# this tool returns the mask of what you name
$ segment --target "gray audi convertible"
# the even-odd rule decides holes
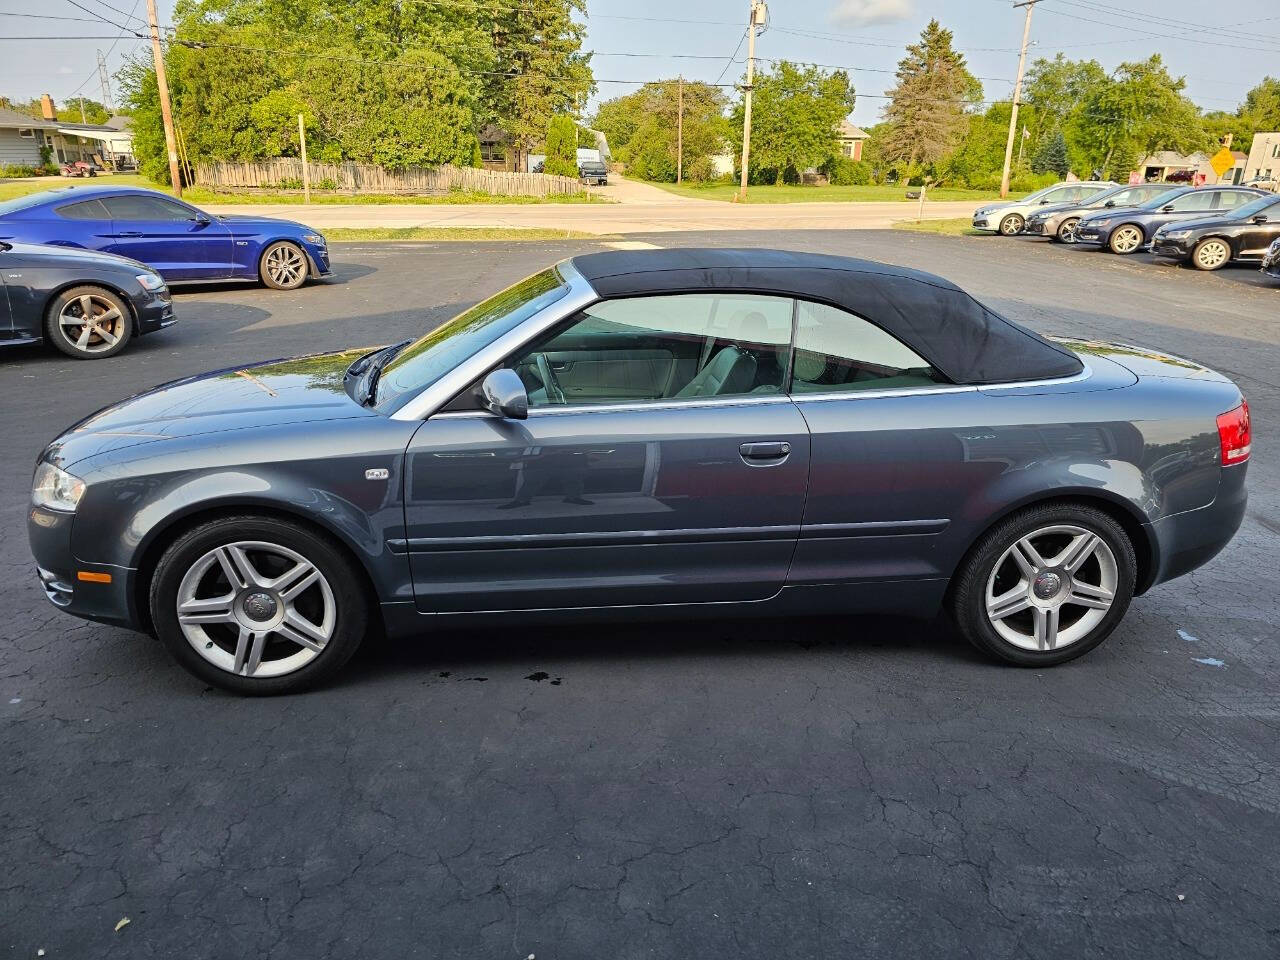
[[[164,385],[102,410],[61,434],[38,458],[28,528],[39,577],[51,603],[78,617],[154,632],[186,668],[209,683],[248,694],[296,691],[338,672],[372,628],[402,638],[465,622],[875,612],[919,617],[946,611],[965,638],[1006,663],[1043,668],[1085,654],[1115,631],[1134,595],[1206,563],[1230,541],[1244,514],[1251,429],[1247,404],[1232,381],[1198,364],[1135,346],[1046,339],[998,315],[947,281],[909,268],[783,251],[687,249],[597,253],[566,260],[505,289],[413,342],[229,369]]]

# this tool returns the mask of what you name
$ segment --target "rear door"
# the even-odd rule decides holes
[[[185,205],[166,198],[140,194],[125,194],[103,199],[112,221],[111,242],[107,249],[111,252],[138,260],[157,269],[169,280],[217,279],[228,275],[227,265],[231,260],[231,232],[222,224]]]
[[[650,297],[608,301],[589,307],[552,335],[506,359],[530,389],[529,419],[508,420],[474,410],[439,413],[423,423],[408,447],[405,481],[407,541],[418,609],[439,612],[702,603],[767,599],[781,591],[796,543],[808,482],[810,440],[804,419],[782,390],[792,322],[791,299],[728,294]]]

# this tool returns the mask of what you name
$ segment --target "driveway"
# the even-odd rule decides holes
[[[849,230],[680,236],[682,244],[769,245],[875,257],[939,272],[1040,331],[1125,340],[1195,357],[1232,374],[1248,396],[1256,418],[1249,512],[1238,539],[1206,568],[1141,596],[1111,640],[1079,661],[1043,672],[1001,667],[977,655],[942,623],[836,618],[473,630],[428,634],[415,643],[365,645],[338,684],[299,697],[248,701],[213,691],[182,672],[150,638],[67,618],[40,593],[24,540],[28,487],[35,455],[62,426],[141,388],[211,368],[415,335],[536,267],[603,244],[338,244],[334,280],[285,294],[244,286],[179,292],[180,323],[108,361],[78,362],[32,347],[1,353],[0,598],[0,946],[10,958],[253,960],[759,958],[1273,959],[1280,955],[1280,692],[1280,612],[1275,569],[1280,540],[1279,290],[1248,269],[1206,274],[1029,242]]]

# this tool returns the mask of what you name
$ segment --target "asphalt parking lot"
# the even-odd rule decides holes
[[[63,426],[138,389],[207,369],[412,336],[531,270],[599,243],[338,245],[335,279],[285,294],[254,287],[207,287],[177,294],[180,323],[103,362],[76,362],[36,347],[0,353],[0,564],[6,575],[0,593],[0,949],[5,957],[90,958],[571,958],[1188,957],[1273,958],[1280,954],[1280,578],[1276,571],[1280,532],[1280,286],[1245,268],[1213,274],[1031,241],[867,231],[652,236],[661,245],[766,245],[866,256],[935,271],[1040,331],[1128,341],[1192,357],[1234,376],[1256,418],[1249,515],[1236,541],[1209,566],[1139,597],[1114,637],[1082,660],[1042,673],[987,662],[942,624],[848,618],[460,632],[365,646],[337,685],[291,699],[243,700],[211,690],[181,671],[151,638],[66,618],[39,591],[26,545],[25,514],[33,458]]]

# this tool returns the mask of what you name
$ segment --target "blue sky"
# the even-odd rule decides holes
[[[1174,73],[1187,76],[1189,96],[1206,109],[1230,109],[1265,75],[1280,76],[1280,10],[1272,0],[1242,0],[1214,15],[1215,6],[1192,0],[1040,0],[1033,15],[1031,56],[1050,56],[1059,49],[1072,58],[1097,58],[1106,68],[1160,51]],[[850,68],[860,95],[854,119],[863,125],[877,122],[884,101],[876,97],[892,84],[892,71],[905,46],[933,16],[953,31],[975,74],[982,76],[987,99],[1008,98],[1012,88],[1024,15],[1009,0],[778,0],[770,5],[770,27],[757,42],[758,58],[783,58]],[[634,89],[642,81],[684,74],[688,78],[731,83],[741,76],[745,54],[744,32],[748,0],[588,0],[588,47],[596,51],[597,101]],[[102,23],[11,15],[32,14],[89,19],[90,15],[66,0],[0,0],[0,35],[7,37],[81,34],[107,37],[93,40],[8,40],[0,44],[0,93],[21,99],[49,91],[61,103],[79,92],[99,100],[95,51],[110,51],[109,64],[113,74],[126,55],[144,45],[133,39],[111,41],[118,31]],[[117,23],[145,15],[145,0],[76,0]],[[160,19],[167,21],[172,3],[160,0]]]

